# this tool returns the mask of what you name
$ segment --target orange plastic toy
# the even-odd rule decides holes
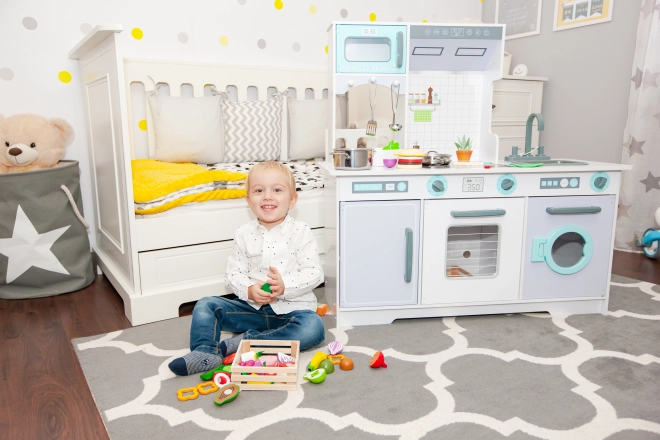
[[[326,304],[317,304],[317,306],[316,313],[320,316],[324,316],[329,310],[328,305]]]
[[[385,362],[384,356],[382,352],[380,351],[376,351],[376,352],[373,356],[370,361],[370,367],[373,368],[387,368],[387,364]]]
[[[335,365],[337,365],[341,363],[341,362],[345,357],[344,355],[338,354],[336,355],[328,355],[328,360],[329,360]]]
[[[180,401],[184,401],[193,400],[198,398],[199,394],[197,387],[191,387],[189,388],[185,388],[178,390],[177,395],[178,400]],[[185,394],[187,393],[191,393],[193,394],[185,395]]]

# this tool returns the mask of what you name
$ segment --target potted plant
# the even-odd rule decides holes
[[[456,154],[459,161],[469,161],[472,154],[472,142],[471,138],[467,137],[464,134],[463,137],[458,137],[455,143],[457,149]]]

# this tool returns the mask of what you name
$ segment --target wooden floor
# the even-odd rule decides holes
[[[23,439],[109,439],[71,345],[71,339],[105,333],[131,327],[124,314],[122,300],[104,276],[99,276],[91,286],[78,292],[47,298],[20,301],[0,300],[0,438],[16,440]],[[615,251],[613,273],[654,283],[660,285],[660,261],[648,259],[642,255]],[[182,314],[189,314],[193,306],[187,305],[181,308]]]

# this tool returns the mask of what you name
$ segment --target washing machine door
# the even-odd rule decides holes
[[[572,275],[584,269],[589,263],[593,254],[593,240],[589,233],[584,229],[578,226],[572,225],[568,225],[557,229],[548,237],[533,238],[531,262],[544,262],[555,272],[562,275]]]

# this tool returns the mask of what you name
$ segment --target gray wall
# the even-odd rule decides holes
[[[641,0],[616,1],[611,22],[592,25],[554,32],[553,27],[555,0],[542,0],[541,34],[506,41],[505,51],[512,55],[511,69],[518,64],[527,64],[529,76],[549,77],[544,88],[542,111],[545,121],[545,131],[540,133],[540,144],[545,146],[545,153],[552,157],[574,158],[598,161],[620,163],[623,143],[623,134],[627,116],[627,107],[632,75],[632,65]],[[483,0],[483,19],[484,23],[493,23],[495,19],[495,0]]]

